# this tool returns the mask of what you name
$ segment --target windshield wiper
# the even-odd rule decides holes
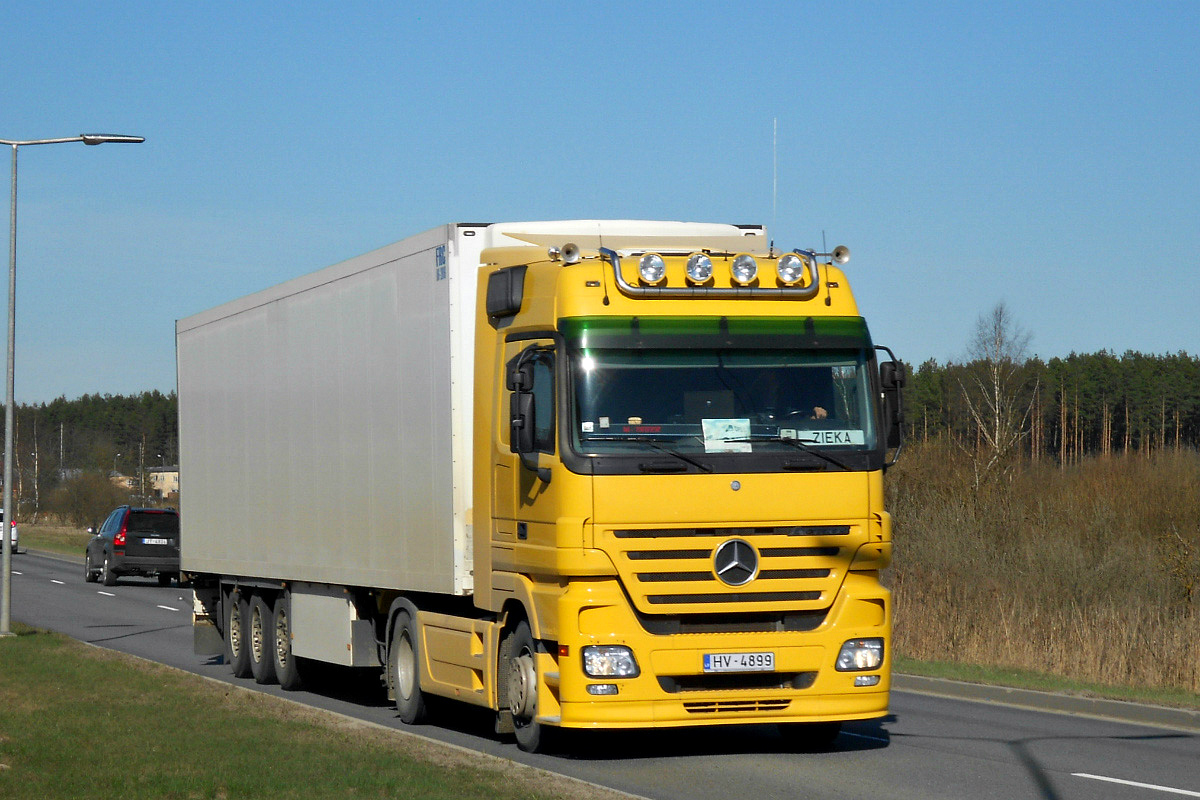
[[[776,442],[785,444],[817,457],[846,471],[852,471],[851,467],[841,460],[799,439],[782,438],[777,436],[760,435],[742,438],[721,440],[731,442]]]
[[[635,442],[648,445],[655,450],[667,454],[695,467],[704,472],[709,473],[713,471],[712,467],[688,456],[659,444],[653,438],[638,436],[590,436],[590,440],[599,439],[617,442]],[[666,465],[656,465],[644,463],[639,463],[638,467],[644,471],[678,471],[666,467]]]

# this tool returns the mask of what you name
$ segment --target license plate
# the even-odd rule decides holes
[[[142,543],[146,545],[167,545],[171,542],[169,539],[161,538],[143,538]]]
[[[775,671],[774,654],[770,652],[753,652],[751,653],[715,653],[703,655],[703,670],[706,673]]]

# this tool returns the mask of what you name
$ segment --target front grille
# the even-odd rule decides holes
[[[745,690],[792,689],[808,689],[815,683],[817,672],[748,673],[659,676],[658,681],[660,686],[664,691],[674,694],[691,692]]]
[[[597,531],[597,543],[612,556],[625,586],[638,610],[643,614],[675,616],[730,613],[768,615],[824,612],[832,604],[853,554],[866,539],[863,525],[775,525],[752,527],[702,527],[618,529]],[[731,539],[747,542],[754,551],[757,570],[751,579],[734,586],[716,577],[716,550]],[[738,569],[725,571],[727,575],[738,574]],[[742,569],[741,574],[748,578],[751,572]]]
[[[791,700],[783,699],[781,700],[755,700],[733,701],[684,702],[684,709],[691,714],[712,714],[732,712],[737,713],[766,712],[783,711],[787,709]]]

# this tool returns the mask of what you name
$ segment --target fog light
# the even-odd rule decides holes
[[[837,671],[862,671],[878,669],[882,665],[883,655],[883,641],[880,637],[871,639],[851,640],[844,643],[837,657],[836,666]]]
[[[878,675],[861,675],[855,677],[854,685],[857,687],[870,687],[878,685],[882,677]]]
[[[616,684],[590,684],[586,687],[588,694],[602,696],[615,695],[619,692]]]
[[[758,265],[756,259],[752,256],[744,254],[736,257],[732,264],[731,270],[734,281],[744,286],[749,284],[754,281],[757,276]]]
[[[686,271],[688,279],[695,284],[702,284],[708,281],[712,277],[713,271],[713,265],[711,259],[706,254],[698,253],[690,256],[686,265]]]
[[[665,261],[660,255],[653,253],[648,253],[643,255],[639,263],[639,274],[643,282],[653,285],[662,282],[665,276]]]
[[[586,675],[593,678],[606,677],[635,677],[639,675],[640,671],[631,649],[625,646],[613,645],[593,645],[582,648],[583,668]]]

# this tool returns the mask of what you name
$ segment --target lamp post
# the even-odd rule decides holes
[[[17,171],[18,149],[23,146],[77,142],[92,145],[108,143],[142,143],[144,137],[107,134],[82,134],[75,137],[29,140],[12,140],[0,139],[0,145],[11,146],[10,248],[8,292],[8,321],[3,488],[3,506],[6,515],[2,540],[2,564],[0,570],[0,638],[13,635],[11,629],[11,539],[9,529],[16,516],[12,493],[14,410],[15,322],[17,203]]]

